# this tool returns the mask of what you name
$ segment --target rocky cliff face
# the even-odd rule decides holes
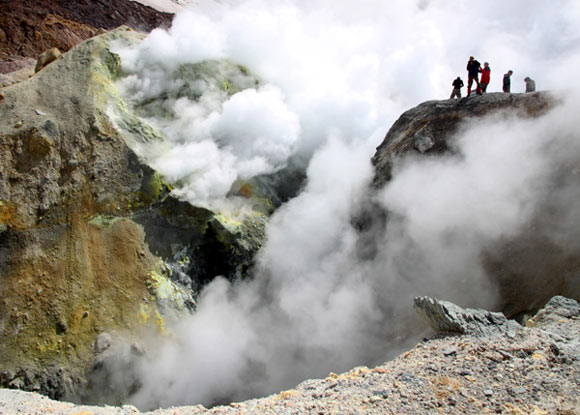
[[[393,161],[411,152],[431,156],[445,153],[451,151],[450,141],[463,123],[470,119],[475,119],[500,112],[507,115],[515,114],[521,117],[536,117],[544,114],[556,104],[556,99],[547,92],[537,92],[533,94],[515,94],[493,93],[456,100],[429,101],[421,104],[403,113],[390,129],[382,143],[377,147],[377,151],[372,160],[376,170],[374,184],[378,187],[383,186],[391,177]]]
[[[127,42],[139,42],[143,36],[125,27],[84,42],[28,80],[1,90],[0,113],[0,335],[0,386],[44,392],[56,398],[71,397],[84,387],[87,375],[98,356],[119,338],[130,345],[132,337],[147,331],[163,335],[167,319],[193,308],[193,291],[218,274],[234,279],[241,277],[261,243],[266,215],[260,211],[247,220],[231,218],[175,199],[169,195],[169,185],[139,158],[130,145],[164,139],[153,128],[131,113],[117,92],[114,82],[120,73],[119,57],[109,50],[110,41],[122,38]],[[124,126],[121,130],[112,123],[111,117]]]
[[[517,235],[498,239],[481,251],[481,261],[486,271],[499,288],[499,309],[512,316],[536,309],[546,302],[551,296],[559,294],[580,299],[580,251],[574,245],[546,236],[551,228],[559,226],[557,216],[558,207],[550,200],[560,185],[575,174],[578,159],[556,172],[550,184],[553,189],[546,190],[545,199],[539,201],[531,220]],[[542,117],[559,105],[560,100],[554,95],[545,91],[528,94],[511,94],[495,93],[456,100],[432,101],[426,102],[402,114],[389,131],[372,159],[376,172],[373,185],[379,189],[391,180],[394,163],[408,155],[430,158],[453,155],[457,150],[454,144],[455,134],[470,123],[491,115],[529,119]]]

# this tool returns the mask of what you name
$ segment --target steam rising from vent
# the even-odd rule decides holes
[[[234,180],[281,169],[295,157],[306,163],[308,178],[303,192],[275,212],[253,278],[232,285],[218,277],[200,293],[197,312],[171,329],[172,335],[149,347],[149,355],[137,364],[141,387],[131,400],[142,408],[190,403],[209,404],[267,394],[291,386],[308,377],[318,377],[356,365],[378,363],[390,357],[415,338],[415,320],[409,309],[413,295],[435,295],[472,306],[492,306],[495,294],[481,266],[480,251],[499,238],[515,235],[550,194],[554,169],[580,150],[575,118],[580,107],[577,95],[569,97],[565,104],[539,120],[523,121],[499,116],[467,123],[455,139],[456,155],[437,160],[403,160],[395,167],[393,179],[374,202],[365,192],[373,174],[369,159],[397,115],[424,100],[448,98],[454,77],[464,74],[468,55],[490,62],[492,74],[491,92],[501,90],[501,74],[513,68],[512,92],[522,92],[526,75],[535,79],[540,89],[568,88],[580,64],[580,4],[563,0],[558,7],[543,1],[489,1],[478,5],[440,0],[351,2],[318,0],[304,5],[297,1],[273,2],[249,1],[227,6],[208,3],[178,15],[170,31],[155,30],[138,49],[120,49],[125,70],[131,74],[123,82],[124,94],[171,142],[148,152],[152,165],[179,185],[177,193],[196,205],[212,205],[224,198]],[[229,59],[231,75],[246,89],[236,93],[208,79],[202,85],[185,85],[176,75],[182,67],[214,59]],[[563,219],[552,229],[550,237],[566,239],[578,211],[578,184],[568,180],[564,190],[556,192]],[[353,215],[376,202],[392,212],[387,221],[368,231],[364,240],[352,223]]]

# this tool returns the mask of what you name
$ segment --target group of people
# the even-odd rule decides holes
[[[475,82],[476,86],[476,93],[480,95],[486,92],[488,86],[490,81],[491,69],[488,62],[484,62],[483,69],[480,63],[471,55],[466,68],[468,73],[467,96],[471,95],[473,83]],[[450,99],[456,98],[461,98],[461,88],[465,85],[459,76],[452,82],[453,90]],[[511,77],[514,71],[510,70],[503,76],[503,92],[507,93],[511,93]],[[526,92],[534,92],[536,88],[535,81],[528,77],[527,76],[524,80],[526,84]],[[481,73],[481,78],[478,77]]]

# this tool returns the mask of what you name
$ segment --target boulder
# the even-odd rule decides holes
[[[62,55],[58,48],[52,48],[45,51],[38,56],[37,61],[35,68],[35,72],[39,72],[41,70],[47,65],[51,63],[57,59]]]
[[[502,334],[513,336],[514,330],[521,327],[517,322],[508,319],[501,313],[478,309],[462,308],[450,302],[440,300],[429,297],[416,297],[414,300],[414,307],[416,311],[431,327],[434,331],[444,333],[454,333],[471,335],[481,337],[487,337]]]

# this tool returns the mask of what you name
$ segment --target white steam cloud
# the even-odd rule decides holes
[[[480,3],[441,0],[349,1],[272,2],[250,1],[221,5],[208,2],[178,15],[169,31],[155,30],[138,49],[121,51],[125,70],[132,74],[124,81],[125,93],[136,106],[182,87],[171,75],[181,64],[193,64],[209,59],[228,59],[260,77],[260,85],[232,95],[207,85],[200,86],[200,100],[169,99],[157,109],[172,113],[169,119],[150,115],[150,121],[164,132],[171,143],[151,154],[151,163],[171,180],[180,182],[179,194],[193,203],[210,205],[226,195],[235,179],[277,171],[296,155],[309,160],[305,190],[273,214],[253,278],[233,285],[218,277],[201,292],[196,313],[172,328],[172,336],[159,344],[139,365],[142,387],[131,400],[142,408],[190,403],[207,404],[265,394],[291,386],[308,377],[382,361],[397,352],[414,321],[410,308],[413,295],[436,295],[468,305],[492,306],[495,293],[481,265],[480,251],[497,239],[517,234],[546,199],[555,195],[565,208],[550,237],[564,239],[579,210],[578,185],[568,180],[564,191],[553,192],[554,169],[571,164],[580,142],[575,121],[580,105],[575,94],[546,116],[534,121],[495,116],[465,123],[455,138],[456,154],[437,160],[405,159],[395,166],[393,179],[375,201],[392,212],[386,224],[367,232],[365,240],[352,224],[352,218],[370,202],[365,194],[373,173],[369,159],[399,113],[423,100],[448,98],[452,80],[459,75],[465,79],[465,65],[470,54],[492,66],[492,81],[487,92],[501,91],[501,75],[512,68],[512,92],[523,92],[525,75],[535,79],[539,89],[567,90],[573,84],[580,61],[580,5],[575,1],[491,1]]]

